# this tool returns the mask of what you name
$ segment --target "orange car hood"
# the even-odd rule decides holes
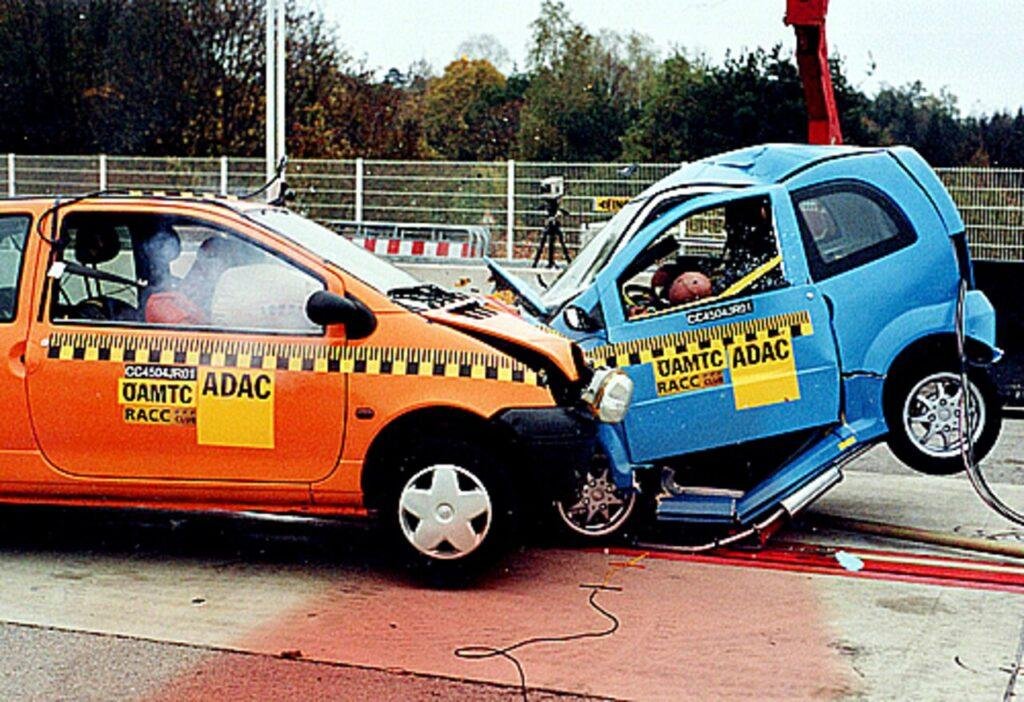
[[[464,303],[424,312],[424,316],[432,321],[478,336],[488,337],[512,343],[540,354],[555,364],[571,382],[580,377],[572,355],[573,342],[554,333],[528,323],[518,316],[505,310],[498,304],[491,301],[475,300],[479,304]]]

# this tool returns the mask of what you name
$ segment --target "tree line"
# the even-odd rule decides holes
[[[644,35],[589,31],[573,18],[561,0],[545,0],[534,23],[526,66],[500,70],[508,55],[492,37],[471,37],[439,75],[424,63],[379,74],[350,57],[322,13],[291,0],[287,12],[287,136],[289,153],[294,157],[489,160],[512,158],[536,161],[683,161],[754,143],[805,140],[806,120],[802,88],[792,52],[780,46],[731,54],[718,64],[680,48],[662,58]],[[263,154],[264,0],[0,0],[0,152],[51,154],[98,153],[195,156]],[[1024,111],[963,117],[952,94],[927,92],[920,83],[884,88],[871,97],[852,85],[841,60],[832,60],[831,69],[846,142],[860,145],[911,144],[935,166],[992,165],[1024,168]]]

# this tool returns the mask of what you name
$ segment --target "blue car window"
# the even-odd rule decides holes
[[[661,232],[619,276],[619,288],[626,319],[633,320],[674,310],[784,287],[786,283],[774,228],[770,200],[763,195],[738,200],[690,213],[682,219],[664,222]]]
[[[817,186],[799,191],[793,197],[813,279],[819,280],[833,276],[869,262],[909,245],[916,240],[916,235],[907,219],[884,194],[862,184],[850,182]]]

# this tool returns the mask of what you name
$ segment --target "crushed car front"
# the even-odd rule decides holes
[[[259,207],[244,211],[248,218],[305,249],[373,291],[379,301],[367,303],[382,317],[411,313],[435,331],[446,330],[446,343],[453,349],[486,349],[506,360],[488,366],[467,364],[448,370],[469,379],[491,380],[514,379],[514,374],[526,374],[535,381],[537,391],[527,395],[525,389],[517,388],[520,406],[514,398],[488,397],[488,407],[501,408],[489,419],[517,438],[533,467],[549,467],[565,474],[565,466],[587,462],[595,453],[597,424],[621,422],[632,397],[632,382],[622,371],[593,371],[575,342],[546,328],[528,322],[498,301],[420,281],[414,276],[346,240],[338,234],[285,208]],[[408,325],[408,335],[428,327]]]

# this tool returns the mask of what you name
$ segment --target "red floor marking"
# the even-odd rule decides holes
[[[723,549],[697,554],[680,553],[652,548],[641,550],[629,548],[611,548],[609,553],[626,557],[644,552],[654,559],[810,573],[857,578],[898,581],[954,587],[1012,592],[1024,594],[1024,566],[1003,562],[978,560],[955,557],[951,558],[911,553],[869,549],[823,547],[807,544],[791,544],[786,546],[772,546],[756,551]],[[863,568],[858,571],[847,570],[838,563],[835,556],[840,550],[863,561]]]
[[[554,549],[534,549],[510,558],[505,569],[464,590],[434,590],[360,568],[337,568],[305,597],[249,628],[242,627],[230,648],[278,655],[300,651],[303,659],[514,685],[519,679],[513,664],[503,659],[467,661],[454,657],[456,647],[473,644],[503,646],[531,636],[562,635],[604,627],[607,622],[588,605],[589,588],[600,587],[599,602],[623,622],[612,638],[524,648],[516,652],[531,686],[574,691],[603,698],[636,699],[839,699],[858,695],[862,684],[843,654],[832,644],[838,636],[819,582],[785,573],[754,570],[651,566],[643,550],[623,556]],[[324,669],[303,663],[256,665],[262,659],[214,655],[172,676],[149,702],[252,699],[427,699],[427,694],[409,695],[404,687],[344,689],[329,670],[321,682],[313,677]],[[294,688],[283,687],[289,676],[303,678]],[[442,689],[435,698],[456,698]],[[630,563],[647,569],[611,567]],[[271,682],[282,667],[283,682]]]

